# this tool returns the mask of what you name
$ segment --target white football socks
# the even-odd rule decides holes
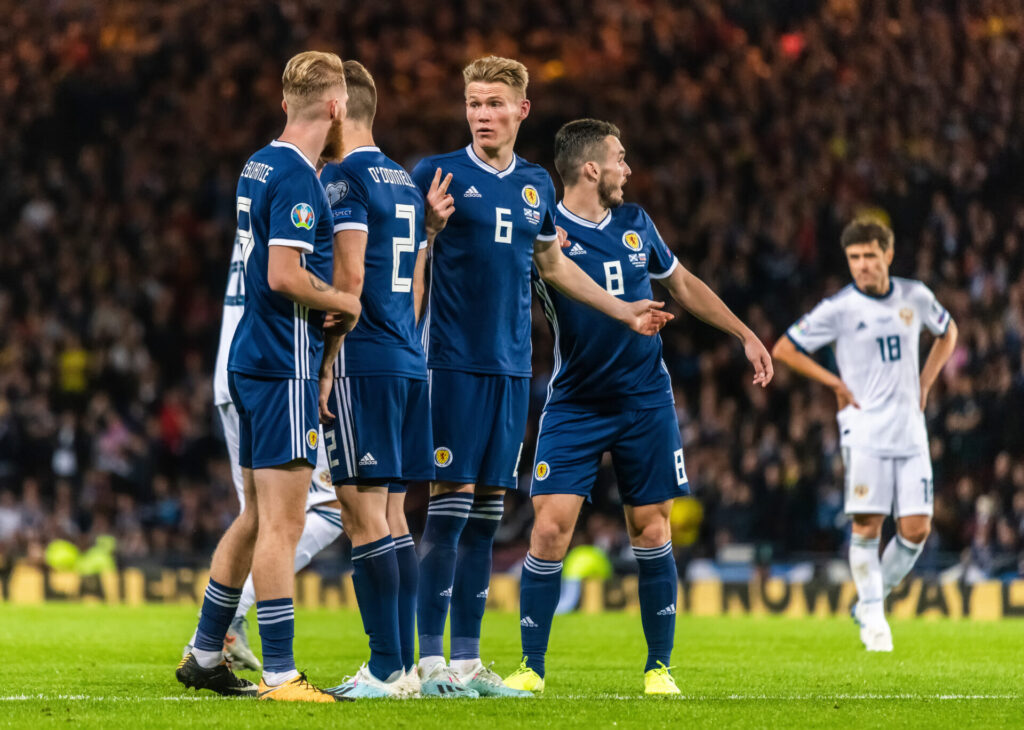
[[[922,552],[925,543],[914,543],[905,539],[898,533],[886,546],[881,559],[881,567],[883,583],[883,596],[887,597],[911,570]]]
[[[860,617],[867,620],[879,618],[884,619],[882,570],[879,555],[879,538],[868,539],[852,534],[849,552],[850,569],[858,592],[858,612]]]
[[[451,669],[460,676],[466,676],[475,673],[482,664],[480,658],[473,658],[473,659],[451,660]]]

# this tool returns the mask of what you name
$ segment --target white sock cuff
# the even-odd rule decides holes
[[[634,555],[637,560],[651,560],[661,558],[672,553],[672,546],[671,539],[664,544],[660,546],[650,548],[646,548],[634,546],[632,548]]]
[[[857,548],[868,549],[873,548],[877,550],[880,543],[880,538],[866,538],[855,534],[851,535],[850,544],[851,548]]]
[[[915,543],[908,540],[901,535],[897,533],[895,537],[897,541],[898,545],[913,553],[917,554],[923,550],[924,542],[920,543]]]

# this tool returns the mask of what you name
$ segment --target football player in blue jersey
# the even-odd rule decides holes
[[[426,361],[416,326],[423,300],[425,262],[431,222],[425,215],[424,198],[406,171],[375,147],[372,131],[377,99],[373,77],[359,62],[350,60],[344,64],[348,95],[343,162],[327,165],[320,176],[332,207],[335,246],[334,285],[361,298],[363,307],[359,325],[343,339],[329,336],[320,378],[320,404],[330,467],[352,543],[353,583],[371,651],[369,661],[350,679],[330,691],[351,698],[401,698],[420,695],[420,683],[415,668],[415,608],[418,562],[404,512],[404,494],[407,481],[432,481],[434,472]],[[435,178],[430,194],[436,197],[444,193],[441,181]]]
[[[576,303],[537,278],[536,288],[553,332],[555,366],[540,422],[531,493],[536,516],[521,581],[521,633],[524,662],[505,682],[509,686],[541,692],[544,687],[544,661],[553,616],[559,598],[562,566],[583,501],[589,498],[603,453],[611,453],[624,508],[627,529],[638,564],[641,617],[648,648],[645,681],[646,694],[675,694],[679,692],[669,668],[674,632],[678,582],[670,538],[669,512],[674,498],[689,493],[670,377],[662,359],[661,337],[642,337]],[[563,125],[555,140],[555,166],[565,186],[564,200],[557,205],[556,223],[567,230],[564,253],[611,295],[627,299],[652,297],[650,279],[657,279],[681,306],[702,320],[738,338],[755,370],[754,383],[765,387],[773,375],[771,358],[760,341],[701,280],[685,269],[668,248],[645,211],[635,204],[623,204],[623,188],[630,174],[617,126],[586,118]]]
[[[427,520],[422,540],[418,608],[421,679],[444,677],[458,679],[482,696],[524,696],[529,693],[510,689],[480,661],[480,628],[489,586],[493,540],[502,516],[504,491],[517,485],[517,469],[527,417],[531,351],[530,274],[532,264],[551,287],[599,312],[612,325],[629,328],[644,336],[654,335],[672,316],[660,311],[661,304],[643,298],[633,303],[609,294],[560,251],[554,220],[555,188],[546,170],[514,154],[517,131],[531,109],[526,94],[528,71],[519,61],[491,56],[475,60],[464,69],[466,114],[473,140],[466,148],[423,160],[413,171],[413,178],[424,193],[440,171],[453,177],[449,190],[455,209],[433,247],[427,330],[436,479],[432,484]],[[443,630],[451,606],[451,666],[446,667],[443,654]]]
[[[305,498],[315,462],[318,437],[318,376],[323,355],[323,327],[325,311],[341,315],[336,327],[344,331],[354,326],[361,310],[359,299],[324,282],[332,276],[332,218],[327,197],[316,174],[315,161],[340,157],[346,98],[343,64],[335,54],[305,51],[289,60],[282,78],[287,123],[280,137],[253,155],[245,165],[238,184],[236,205],[246,291],[244,310],[233,339],[228,362],[230,394],[239,414],[239,460],[243,470],[245,505],[214,551],[194,647],[179,663],[175,677],[186,686],[277,701],[335,702],[338,698],[315,687],[296,670],[292,647],[294,632],[293,586],[295,549],[305,523]],[[260,687],[236,677],[222,661],[222,645],[250,568],[253,575],[264,664]]]

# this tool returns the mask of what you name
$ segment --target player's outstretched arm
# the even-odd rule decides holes
[[[559,238],[553,241],[536,241],[533,258],[541,278],[564,294],[621,322],[640,334],[652,336],[662,329],[675,316],[662,310],[664,303],[647,300],[625,302],[609,294],[567,257],[562,254],[560,242],[564,237],[564,230],[559,229]]]
[[[774,372],[772,361],[766,349],[759,339],[704,282],[678,263],[668,277],[659,280],[668,290],[674,299],[689,312],[703,321],[738,338],[743,345],[745,355],[756,371],[753,383],[765,387],[772,379]]]
[[[937,337],[931,348],[920,378],[920,407],[923,412],[925,408],[930,390],[939,373],[951,356],[955,348],[958,336],[958,329],[955,322],[950,320],[947,330],[942,336]]]
[[[787,335],[783,335],[776,343],[772,351],[772,355],[776,360],[784,363],[798,373],[823,384],[833,390],[837,398],[839,411],[849,405],[860,408],[859,404],[843,381],[835,374],[823,367],[809,356],[799,351],[794,343]]]

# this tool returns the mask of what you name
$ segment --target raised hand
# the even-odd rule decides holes
[[[437,168],[426,197],[425,226],[429,234],[435,235],[445,228],[448,219],[455,211],[453,196],[447,192],[453,177],[452,173],[448,173],[442,181],[442,168]]]
[[[571,245],[568,239],[568,234],[566,230],[560,226],[556,226],[557,242],[560,248],[567,248]]]

